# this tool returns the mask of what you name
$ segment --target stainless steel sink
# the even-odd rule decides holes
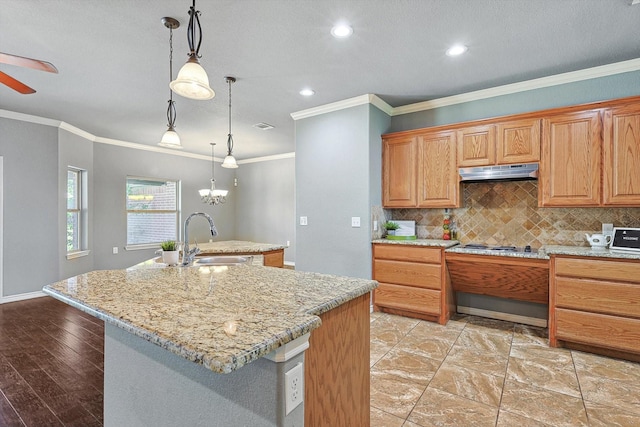
[[[253,257],[251,256],[229,256],[223,255],[221,256],[212,256],[196,258],[194,265],[205,266],[233,265],[246,264],[251,264]]]

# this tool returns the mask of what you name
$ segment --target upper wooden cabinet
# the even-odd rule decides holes
[[[511,121],[501,122],[497,123],[496,162],[498,164],[532,163],[540,161],[540,135],[541,119],[522,119]]]
[[[604,154],[603,159],[604,171],[603,204],[619,206],[640,206],[640,104],[616,107],[605,110],[604,117]]]
[[[601,118],[599,110],[589,110],[555,115],[542,120],[542,143],[539,176],[539,206],[561,206],[565,207],[580,206],[598,206],[600,202],[601,150],[602,143],[601,134]]]
[[[457,131],[458,150],[457,163],[459,167],[468,167],[538,162],[540,158],[540,119],[520,119],[522,120],[507,121],[484,125],[462,128]]]
[[[418,138],[418,198],[417,203],[418,207],[442,208],[459,207],[460,184],[455,160],[456,156],[455,131],[442,131],[422,134]]]
[[[465,128],[458,130],[457,133],[458,149],[457,154],[457,163],[458,167],[470,167],[491,165],[495,164],[495,139],[496,129],[494,125],[484,125]]]
[[[410,208],[415,207],[429,208],[446,207],[458,207],[460,188],[455,159],[456,148],[455,143],[455,131],[429,132],[383,138],[383,206],[391,208],[400,207]]]
[[[383,154],[382,171],[383,193],[383,206],[388,207],[415,207],[417,203],[416,181],[417,177],[416,173],[417,163],[417,151],[416,138],[412,136],[405,136],[397,138],[387,138],[383,140]]]

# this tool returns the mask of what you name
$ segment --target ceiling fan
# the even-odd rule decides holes
[[[54,73],[58,73],[57,67],[48,62],[0,52],[0,63],[2,63]],[[1,83],[22,94],[29,94],[34,93],[37,91],[0,70],[0,83]]]

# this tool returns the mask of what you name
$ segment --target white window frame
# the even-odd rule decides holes
[[[144,212],[163,213],[176,213],[176,235],[172,240],[180,241],[181,209],[181,181],[176,179],[155,178],[136,176],[127,176],[125,184],[125,205],[126,227],[126,234],[125,238],[126,242],[125,250],[139,250],[156,248],[160,248],[161,241],[144,243],[129,243],[128,238],[129,223],[128,216],[129,213],[140,213]],[[129,210],[127,207],[127,190],[130,180],[134,180],[156,182],[160,185],[167,182],[173,182],[176,186],[176,191],[175,210]]]
[[[77,213],[78,223],[77,231],[78,235],[77,238],[79,246],[77,249],[70,249],[66,246],[66,259],[73,259],[86,256],[91,252],[88,248],[88,177],[87,170],[72,166],[68,166],[66,179],[67,185],[67,199],[66,208],[67,218],[69,212],[73,212]],[[76,192],[75,196],[76,202],[76,207],[69,209],[68,204],[69,197],[68,190],[68,180],[69,172],[76,174],[77,180]],[[68,236],[65,234],[65,243]],[[65,221],[65,229],[67,224]]]

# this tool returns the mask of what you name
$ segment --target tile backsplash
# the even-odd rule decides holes
[[[462,208],[449,210],[458,229],[458,239],[464,244],[473,242],[494,245],[512,245],[521,246],[530,245],[535,248],[547,244],[588,246],[584,233],[601,232],[601,223],[612,223],[616,226],[640,227],[640,208],[538,208],[537,203],[538,185],[537,181],[506,181],[498,182],[466,183],[462,185],[464,199]],[[387,219],[404,220],[415,220],[418,238],[441,238],[444,209],[384,209],[384,215]]]

